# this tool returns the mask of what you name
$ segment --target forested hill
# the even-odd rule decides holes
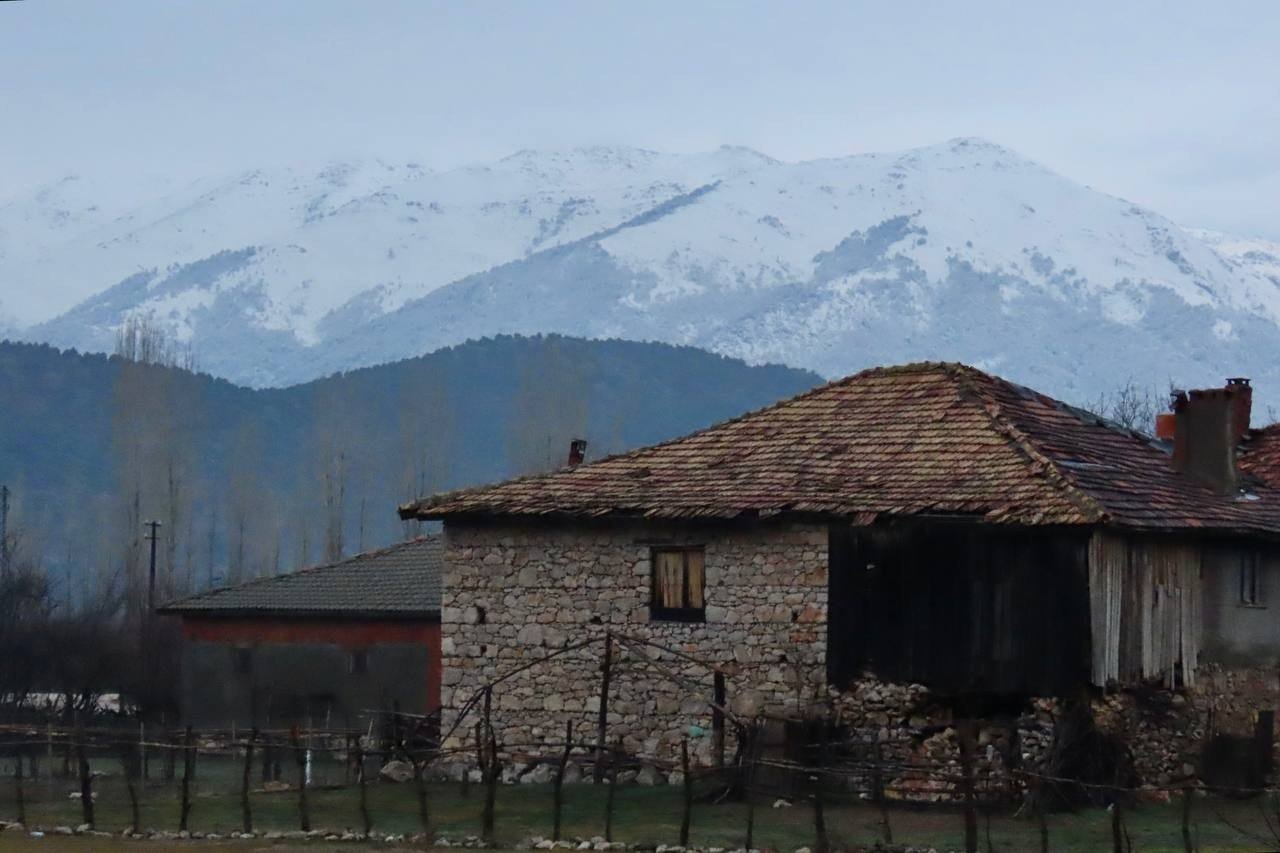
[[[589,439],[589,458],[676,436],[807,389],[821,381],[815,373],[775,366],[756,367],[696,349],[649,343],[507,336],[465,343],[414,359],[368,368],[282,389],[255,390],[182,370],[27,344],[0,342],[0,480],[14,492],[11,528],[19,532],[25,556],[70,569],[70,578],[137,572],[141,520],[155,518],[164,523],[163,569],[176,589],[271,572],[382,544],[414,532],[395,517],[395,504],[423,493],[562,465],[570,437]]]

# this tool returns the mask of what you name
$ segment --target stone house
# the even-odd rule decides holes
[[[180,703],[184,720],[199,728],[282,728],[295,725],[349,729],[367,727],[370,711],[393,710],[427,715],[440,707],[440,607],[441,543],[438,537],[423,537],[334,563],[206,592],[163,605],[157,612],[181,618],[183,640]]]
[[[622,648],[608,706],[608,727],[634,751],[669,756],[684,735],[707,729],[712,686],[707,664],[726,674],[728,706],[743,713],[792,714],[834,696],[852,724],[907,724],[927,705],[935,716],[1014,706],[1051,713],[1056,697],[1097,696],[1155,682],[1218,704],[1222,684],[1248,685],[1246,709],[1274,706],[1280,636],[1240,647],[1239,617],[1280,601],[1280,491],[1236,471],[1236,445],[1247,430],[1251,392],[1246,381],[1181,397],[1167,443],[965,365],[925,363],[869,370],[679,439],[550,473],[428,497],[400,508],[402,517],[444,521],[443,693],[446,721],[491,679],[589,638],[613,633]],[[568,718],[592,726],[602,693],[600,649],[574,648],[505,680],[492,696],[494,725],[509,744],[557,740]],[[1153,777],[1184,756],[1163,753],[1144,761]],[[1203,735],[1202,722],[1179,722],[1186,739]],[[695,740],[695,754],[706,761],[712,746]]]

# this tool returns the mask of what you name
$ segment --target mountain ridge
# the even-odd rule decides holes
[[[1153,211],[1073,182],[1006,147],[972,137],[914,149],[787,163],[738,146],[685,156],[616,145],[515,153],[499,161],[440,172],[379,161],[332,165],[313,174],[262,170],[205,182],[91,228],[92,250],[72,240],[60,249],[31,250],[15,266],[27,280],[53,280],[93,266],[104,277],[133,268],[68,311],[22,331],[29,339],[92,350],[109,349],[114,328],[130,313],[150,313],[193,347],[200,363],[220,375],[255,386],[287,385],[328,373],[408,357],[498,333],[549,333],[659,341],[696,346],[756,363],[781,362],[835,376],[874,364],[934,358],[971,362],[1072,400],[1114,387],[1117,362],[1142,381],[1215,382],[1227,374],[1256,374],[1264,397],[1280,379],[1280,262],[1259,260],[1258,242],[1183,229]],[[17,206],[0,206],[0,265],[10,266]],[[26,217],[42,223],[79,220],[47,206]]]

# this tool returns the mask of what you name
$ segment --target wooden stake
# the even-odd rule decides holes
[[[573,732],[573,723],[571,719],[566,723],[565,746],[558,767],[553,789],[553,828],[552,841],[559,841],[561,836],[563,793],[562,795],[564,773],[571,753]]]
[[[965,853],[976,853],[978,842],[977,816],[975,807],[974,796],[973,736],[971,721],[966,720],[959,723],[956,731],[959,748],[962,777],[962,790],[965,833]]]
[[[725,719],[724,708],[726,704],[726,686],[724,673],[717,670],[714,674],[714,698],[712,714],[713,737],[715,765],[717,769],[723,769],[725,762]]]
[[[1118,792],[1111,806],[1111,824],[1113,853],[1125,853],[1122,812]]]
[[[141,832],[140,812],[137,790],[135,782],[137,757],[131,746],[127,744],[122,745],[120,755],[123,775],[125,780],[131,811],[131,832]]]
[[[359,798],[359,807],[363,828],[363,832],[366,837],[371,834],[373,825],[370,813],[368,808],[365,771],[365,756],[358,734],[355,740],[354,754],[355,769]]]
[[[681,742],[681,763],[683,775],[683,809],[679,845],[687,848],[690,828],[692,805],[692,782],[688,752],[688,739],[686,735]]]
[[[593,782],[598,785],[603,781],[603,762],[607,740],[608,710],[612,663],[613,645],[613,638],[611,633],[606,633],[604,653],[602,664],[602,675],[599,707],[598,712],[596,752]]]
[[[251,833],[253,823],[250,799],[250,782],[254,749],[258,734],[258,730],[255,726],[251,730],[246,747],[242,773],[241,797],[242,829],[243,833]]]
[[[171,733],[166,737],[170,748],[167,750],[166,761],[164,771],[164,780],[168,782],[172,782],[176,775],[176,763],[177,753],[179,746],[179,741],[176,734]]]
[[[430,833],[430,819],[425,772],[427,763],[414,753],[411,758],[411,763],[413,768],[416,798],[418,807],[420,822],[423,833]]]
[[[755,812],[754,787],[757,765],[762,744],[763,728],[758,720],[753,723],[749,736],[750,740],[749,747],[744,754],[747,762],[746,777],[744,788],[747,805],[747,819],[745,849],[750,850],[754,849],[754,834]]]
[[[495,736],[490,728],[489,737],[489,752],[485,777],[486,786],[484,806],[482,813],[482,839],[487,843],[493,845],[494,839],[495,805],[497,784],[500,771],[500,764],[498,758],[498,749]]]
[[[188,725],[185,732],[185,746],[183,752],[183,775],[181,785],[181,807],[179,831],[188,831],[189,816],[191,805],[191,784],[194,773],[195,758],[194,743],[192,728]]]
[[[893,845],[893,836],[888,807],[885,795],[882,768],[882,755],[881,732],[877,729],[872,749],[872,797],[879,811],[882,840],[885,846]]]
[[[95,826],[94,808],[90,768],[85,751],[85,736],[82,728],[77,718],[75,729],[75,748],[78,761],[83,822],[92,830]]]
[[[824,798],[823,786],[824,782],[823,766],[825,762],[827,750],[827,721],[825,717],[821,722],[819,750],[817,761],[817,768],[814,776],[813,807],[814,811],[815,849],[818,853],[828,853],[829,847],[825,821]]]
[[[15,792],[15,801],[17,822],[25,826],[26,822],[24,785],[23,784],[22,751],[16,753],[14,770]]]
[[[298,769],[299,800],[300,828],[305,832],[309,832],[311,828],[307,795],[306,764],[305,752],[302,747],[298,728],[295,724],[291,729],[290,736],[290,744],[293,750]]]
[[[1033,794],[1035,814],[1038,826],[1041,853],[1049,853],[1049,830],[1046,813],[1046,805],[1043,790],[1043,783],[1037,779]]]
[[[1191,828],[1192,803],[1194,791],[1194,784],[1189,782],[1183,793],[1181,820],[1181,831],[1185,853],[1195,853],[1195,847],[1192,836]]]
[[[606,796],[604,837],[607,842],[613,842],[613,825],[615,794],[617,786],[617,775],[622,756],[622,741],[620,736],[611,752],[609,772],[609,786]]]

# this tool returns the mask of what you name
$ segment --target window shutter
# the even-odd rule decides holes
[[[704,608],[704,553],[700,550],[685,551],[685,562],[688,587],[688,601],[686,606],[697,609]]]
[[[683,553],[678,551],[663,551],[656,554],[657,563],[655,573],[657,588],[655,597],[659,605],[665,608],[679,608],[683,606]]]

